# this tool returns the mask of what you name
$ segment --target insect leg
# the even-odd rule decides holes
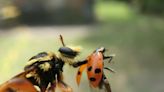
[[[105,59],[109,59],[108,63],[109,61],[109,64],[112,60],[113,59],[114,55],[109,55],[111,56],[103,56],[104,61]]]
[[[75,62],[71,65],[75,68],[76,68],[85,64],[89,61],[88,60],[85,60],[81,61]]]
[[[111,89],[109,82],[104,73],[103,75],[103,83],[105,87],[106,91],[107,92],[112,92]]]
[[[106,67],[103,68],[113,73],[115,73],[114,69]]]
[[[45,92],[46,90],[46,86],[41,86],[41,88],[40,86],[41,92]]]
[[[56,81],[55,80],[51,83],[50,87],[49,87],[47,92],[55,92],[56,85]]]
[[[59,87],[62,91],[63,92],[73,92],[71,87],[68,86],[63,80],[63,75],[61,71],[57,76],[58,81],[58,85]]]

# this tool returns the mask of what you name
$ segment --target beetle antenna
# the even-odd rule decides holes
[[[64,41],[62,35],[60,35],[60,41],[61,41],[63,46],[65,47]]]

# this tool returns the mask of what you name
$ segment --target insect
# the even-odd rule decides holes
[[[26,74],[26,78],[34,85],[38,86],[40,88],[41,92],[45,92],[46,91],[50,92],[54,92],[57,84],[58,86],[59,84],[60,89],[61,87],[62,92],[72,92],[72,88],[67,85],[63,80],[63,76],[62,71],[63,73],[63,67],[66,63],[74,67],[75,67],[80,64],[76,63],[78,62],[74,62],[75,58],[77,57],[80,52],[80,49],[75,47],[69,47],[64,44],[63,38],[60,34],[60,39],[61,41],[63,46],[59,48],[59,54],[56,54],[52,52],[42,52],[36,55],[29,59],[29,60],[26,65],[24,69],[26,71],[32,67],[33,67],[37,70],[36,71],[28,72],[30,73]]]
[[[97,88],[97,87],[101,89],[104,86],[107,92],[111,92],[111,90],[109,82],[106,77],[103,71],[103,69],[106,69],[112,72],[114,72],[113,69],[106,67],[104,67],[103,62],[105,59],[109,59],[109,61],[110,63],[113,58],[113,56],[105,56],[104,53],[106,50],[104,47],[102,47],[97,49],[83,61],[81,61],[81,64],[79,69],[77,73],[76,80],[76,81],[79,86],[83,70],[86,68],[87,68],[87,73],[89,82],[91,87]]]
[[[59,54],[56,54],[52,52],[42,52],[30,58],[28,62],[26,64],[24,68],[24,72],[21,73],[1,85],[0,86],[0,92],[40,92],[55,92],[55,89],[57,85],[58,85],[62,92],[72,92],[72,88],[66,84],[63,80],[63,73],[62,75],[63,70],[63,66],[66,64],[68,64],[74,67],[76,67],[80,65],[78,62],[74,62],[76,57],[77,57],[80,52],[80,51],[79,47],[69,47],[64,44],[63,38],[60,34],[60,39],[62,43],[63,46],[59,48]]]

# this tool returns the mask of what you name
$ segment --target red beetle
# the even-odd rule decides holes
[[[103,69],[106,69],[110,71],[114,72],[113,69],[112,69],[105,67],[104,68],[103,60],[105,59],[109,59],[109,63],[112,60],[113,56],[104,56],[104,52],[106,51],[104,47],[100,47],[102,48],[99,48],[92,53],[92,54],[88,56],[86,60],[80,62],[81,64],[81,65],[79,64],[80,67],[77,74],[76,79],[78,86],[80,83],[80,82],[83,70],[87,67],[87,71],[88,79],[90,83],[91,87],[98,88],[96,87],[102,88],[103,84],[104,85],[107,91],[107,92],[111,92],[111,89],[108,81],[103,71]]]

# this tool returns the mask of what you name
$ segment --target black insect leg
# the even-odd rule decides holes
[[[112,60],[114,56],[103,56],[104,61],[105,59],[109,59],[108,63],[109,61],[109,64]]]
[[[115,73],[114,69],[106,67],[103,68],[113,73]]]
[[[84,61],[78,61],[72,64],[73,67],[76,68],[87,63],[89,61],[86,60],[82,60]]]
[[[103,83],[105,87],[106,91],[107,92],[112,92],[111,89],[109,82],[105,75],[103,73]]]

